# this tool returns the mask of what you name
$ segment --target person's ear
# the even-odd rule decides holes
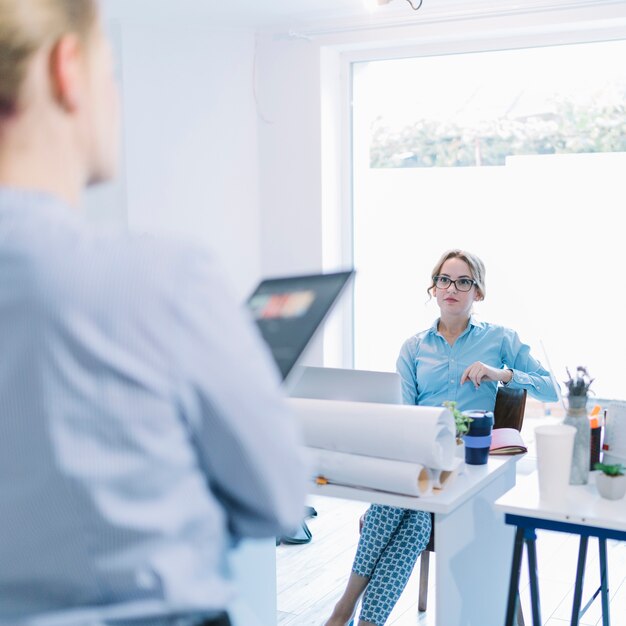
[[[75,112],[81,104],[82,86],[82,80],[84,76],[84,49],[78,37],[72,33],[60,38],[52,48],[50,55],[50,72],[53,95],[61,107],[68,112]]]

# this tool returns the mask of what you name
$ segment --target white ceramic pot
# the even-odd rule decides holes
[[[612,500],[621,499],[626,493],[626,475],[614,476],[609,476],[600,471],[596,476],[596,483],[598,490],[602,497]]]

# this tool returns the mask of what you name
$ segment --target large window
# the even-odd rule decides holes
[[[392,370],[403,339],[430,326],[439,312],[426,293],[433,265],[443,251],[456,246],[476,252],[487,266],[487,299],[475,307],[479,318],[514,328],[545,364],[544,345],[558,380],[566,378],[565,366],[586,365],[595,378],[596,393],[605,398],[626,398],[623,357],[626,347],[623,321],[626,308],[623,216],[626,200],[626,67],[618,61],[626,57],[625,40],[559,46],[354,63],[353,72],[354,261],[358,272],[355,293],[355,368]]]

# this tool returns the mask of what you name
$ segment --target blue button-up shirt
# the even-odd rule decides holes
[[[457,401],[459,410],[494,410],[497,382],[484,380],[477,389],[469,379],[462,386],[459,381],[465,369],[474,362],[479,361],[496,368],[510,368],[514,376],[507,386],[527,389],[530,395],[545,402],[557,401],[557,397],[548,371],[531,355],[529,346],[521,342],[516,332],[501,326],[480,322],[472,317],[464,331],[451,346],[438,330],[439,319],[430,328],[411,337],[403,344],[397,363],[397,370],[401,377],[404,403],[439,407],[444,401]]]
[[[57,625],[114,623],[175,624],[163,616],[210,615],[226,606],[233,594],[225,557],[229,547],[241,537],[271,537],[291,530],[300,522],[307,474],[296,452],[299,440],[279,390],[279,375],[251,320],[224,285],[218,265],[203,252],[185,246],[122,233],[106,235],[93,232],[74,211],[48,195],[0,189],[0,625]]]

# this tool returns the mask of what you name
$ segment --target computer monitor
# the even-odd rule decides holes
[[[402,404],[401,378],[398,373],[351,369],[299,366],[300,373],[289,393],[291,397],[318,399],[323,399],[394,404]]]
[[[332,273],[264,279],[257,287],[247,301],[248,306],[266,343],[268,344],[285,384],[324,320],[353,276],[354,270]]]

